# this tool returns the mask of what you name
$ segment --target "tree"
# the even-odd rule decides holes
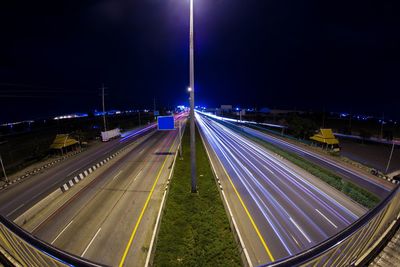
[[[309,119],[301,117],[296,114],[293,114],[288,118],[289,130],[294,137],[306,139],[313,135],[318,128],[317,124],[313,121]]]

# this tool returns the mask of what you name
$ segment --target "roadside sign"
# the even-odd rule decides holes
[[[175,126],[174,116],[158,116],[157,119],[158,130],[173,130],[175,129],[174,125]]]
[[[159,111],[154,111],[154,116],[159,116]]]

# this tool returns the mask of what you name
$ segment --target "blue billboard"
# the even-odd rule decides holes
[[[157,119],[158,130],[173,130],[175,129],[174,124],[174,116],[158,116]]]

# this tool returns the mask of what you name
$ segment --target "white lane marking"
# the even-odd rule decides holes
[[[7,217],[11,215],[21,208],[22,206],[23,208],[24,204],[22,204],[7,214],[6,217]]]
[[[139,153],[140,154],[146,149],[142,149]]]
[[[88,245],[84,251],[81,255],[81,257],[83,257],[93,242],[101,230],[101,229],[100,227]]]
[[[112,180],[116,179],[123,171],[122,170],[120,171],[119,172],[117,175],[116,174]]]
[[[73,220],[71,220],[71,222],[65,227],[64,228],[56,237],[51,243],[52,244],[57,240],[68,227],[72,224]]]
[[[76,172],[81,168],[78,168],[72,171],[68,174],[67,173],[67,177]]]
[[[330,224],[336,228],[339,228],[330,220],[321,212],[317,209],[315,209],[321,216],[327,220]]]
[[[306,239],[310,244],[311,242],[311,240],[309,238],[300,227],[290,216],[289,218],[290,220],[302,234]]]
[[[300,245],[295,237],[291,234],[290,234],[293,239],[300,248]]]
[[[143,169],[139,171],[139,172],[134,179],[134,182],[138,177],[141,173],[142,173]]]

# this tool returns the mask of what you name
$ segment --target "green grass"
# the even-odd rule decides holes
[[[315,176],[319,178],[331,186],[342,192],[348,196],[356,202],[369,209],[373,208],[380,202],[380,198],[366,190],[358,186],[351,182],[345,180],[340,177],[333,172],[309,161],[294,153],[289,152],[258,138],[239,130],[235,126],[224,124],[228,127],[239,132],[244,135],[263,146],[267,149],[281,156],[286,159]]]
[[[190,180],[190,164],[189,131],[186,130],[183,139],[183,161],[178,156],[170,187],[157,241],[154,260],[154,266],[242,266],[238,247],[234,239],[229,223],[208,159],[206,152],[197,131],[196,136],[196,154],[197,160],[198,194],[191,193]]]

